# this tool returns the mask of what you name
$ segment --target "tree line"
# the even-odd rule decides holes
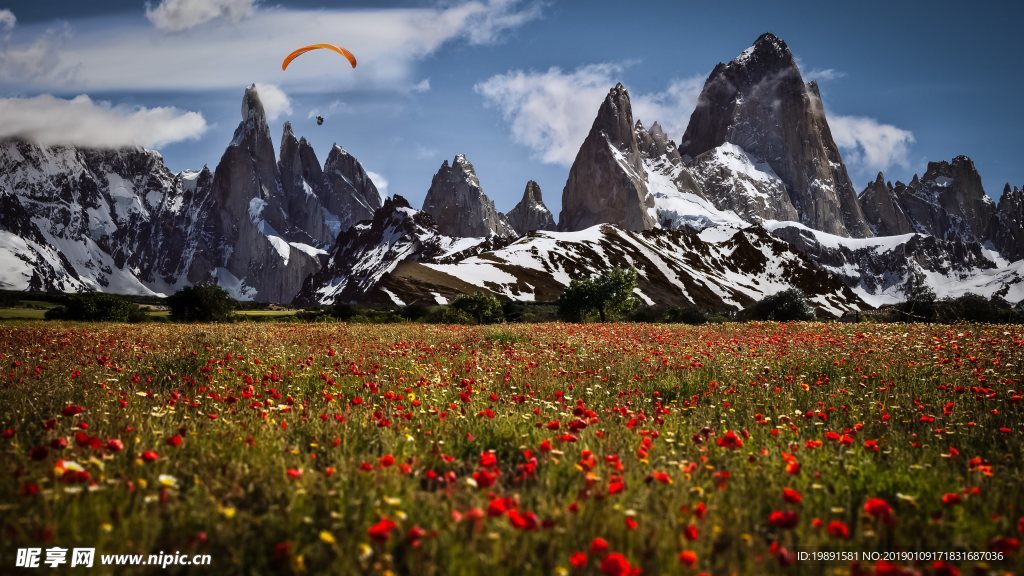
[[[415,322],[457,324],[484,324],[504,322],[538,322],[558,320],[576,322],[636,321],[698,324],[719,321],[803,321],[816,319],[814,304],[799,289],[791,288],[763,298],[736,312],[709,312],[689,303],[666,306],[646,306],[639,297],[637,272],[627,268],[615,268],[604,274],[573,279],[555,302],[531,304],[502,300],[490,292],[483,291],[458,296],[447,305],[414,304],[386,310],[353,306],[343,302],[299,311],[294,318],[307,321],[337,320],[349,322]],[[1000,297],[988,298],[972,294],[941,300],[927,284],[924,275],[918,272],[910,276],[902,288],[903,301],[871,316],[882,321],[1024,323],[1024,302],[1014,307]],[[139,305],[123,296],[101,293],[80,293],[63,296],[60,305],[46,312],[46,318],[85,321],[139,322],[151,319]],[[184,322],[220,322],[233,320],[240,305],[216,285],[198,285],[183,288],[163,301],[170,320]]]

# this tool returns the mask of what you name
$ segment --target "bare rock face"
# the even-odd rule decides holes
[[[1013,261],[1024,259],[1024,189],[1016,187],[1011,188],[1007,182],[999,202],[993,221],[990,236],[994,246],[1004,258]]]
[[[729,63],[716,65],[706,82],[679,147],[682,155],[694,158],[727,142],[737,145],[753,158],[768,165],[785,185],[800,222],[810,227],[843,236],[871,236],[871,231],[863,217],[854,189],[827,124],[817,85],[813,82],[805,84],[790,50],[782,40],[769,33],[763,35],[750,47]]]
[[[290,302],[298,292],[305,278],[320,267],[311,247],[290,242],[284,233],[291,228],[287,210],[288,200],[284,192],[264,111],[254,86],[246,90],[242,107],[242,120],[214,173],[212,183],[211,202],[188,273],[189,283],[216,282],[237,297],[272,302]]]
[[[914,231],[935,236],[942,239],[970,242],[982,242],[986,240],[995,212],[994,202],[985,193],[978,173],[973,162],[965,156],[957,156],[952,161],[930,162],[923,177],[918,178],[916,174],[908,186],[895,186],[895,192]]]
[[[531,179],[527,184],[521,200],[506,216],[508,222],[518,235],[524,235],[530,231],[543,230],[556,230],[556,225],[551,213],[543,202],[541,190],[538,184]]]
[[[647,174],[635,132],[628,91],[620,83],[611,89],[601,106],[591,129],[571,167],[562,197],[562,209],[559,219],[559,229],[566,231],[581,230],[602,223],[610,223],[628,230],[644,230],[652,228],[657,224],[654,208],[655,204],[647,184]],[[658,146],[653,137],[646,145]]]
[[[914,228],[910,223],[897,196],[891,183],[887,183],[883,173],[879,172],[875,180],[866,187],[859,197],[859,201],[866,220],[876,236],[889,236],[900,235],[914,232]]]
[[[446,159],[433,178],[425,198],[422,210],[432,216],[442,234],[457,237],[512,237],[516,235],[515,230],[496,209],[493,201],[487,197],[482,189],[474,168],[464,155],[458,154],[450,165]]]
[[[287,239],[306,243],[315,246],[330,246],[336,238],[339,231],[328,227],[320,197],[325,196],[323,175],[314,151],[305,139],[296,139],[290,122],[285,122],[280,149],[280,155],[278,163],[285,200],[285,205],[289,218],[289,227],[286,232]]]
[[[324,185],[319,190],[321,203],[328,212],[329,225],[334,236],[346,230],[359,221],[372,218],[375,211],[382,206],[382,200],[378,190],[358,160],[341,147],[335,144],[328,156],[323,169]]]

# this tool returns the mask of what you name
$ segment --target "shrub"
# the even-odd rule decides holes
[[[357,313],[356,308],[347,302],[335,301],[330,309],[331,316],[337,319],[344,321],[351,320]]]
[[[926,283],[924,274],[916,270],[909,275],[902,289],[905,299],[897,308],[899,318],[904,321],[913,322],[931,321],[935,319],[937,314],[937,295]]]
[[[500,322],[502,318],[502,306],[500,300],[492,294],[484,292],[477,292],[473,294],[460,295],[451,302],[451,307],[462,311],[472,318],[479,324]]]
[[[637,286],[637,276],[634,270],[622,268],[615,268],[604,275],[587,279],[573,279],[558,300],[559,314],[562,318],[572,321],[584,321],[590,313],[597,313],[601,322],[605,322],[609,316],[627,313],[635,307],[639,301],[634,292]]]
[[[791,288],[763,298],[739,312],[738,318],[744,320],[781,321],[799,321],[812,320],[816,317],[814,311],[808,302],[803,292],[795,288]]]
[[[235,301],[220,287],[213,285],[201,285],[183,288],[168,298],[167,302],[170,309],[170,317],[176,321],[193,322],[218,322],[230,320],[236,305]]]
[[[703,324],[708,322],[708,316],[699,308],[691,304],[683,304],[685,305],[676,306],[669,308],[665,315],[665,322],[695,325]]]
[[[1014,312],[1009,303],[999,298],[987,299],[980,295],[968,293],[956,298],[946,298],[938,301],[935,305],[937,319],[941,322],[969,322],[992,323],[1012,322],[1016,320]]]
[[[423,318],[423,322],[438,324],[474,324],[474,318],[464,311],[450,306],[440,306],[431,311],[427,316]]]
[[[418,322],[423,320],[431,311],[430,306],[417,302],[415,302],[406,306],[401,309],[401,315],[406,319],[413,322]]]
[[[146,314],[135,304],[123,297],[118,295],[92,292],[68,295],[65,299],[63,305],[48,310],[45,315],[45,319],[59,319],[87,321],[138,322],[147,319]]]

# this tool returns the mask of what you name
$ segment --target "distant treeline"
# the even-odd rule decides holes
[[[800,321],[816,319],[814,306],[800,290],[789,289],[752,303],[740,311],[705,310],[689,303],[670,305],[645,305],[635,295],[636,277],[633,271],[619,270],[599,278],[574,280],[557,301],[544,303],[502,300],[487,291],[458,296],[447,305],[415,303],[405,306],[383,307],[359,306],[342,302],[296,310],[288,315],[260,315],[262,310],[282,309],[278,306],[233,300],[223,289],[213,285],[187,287],[166,298],[95,293],[61,294],[33,294],[9,291],[0,293],[0,307],[12,308],[46,301],[54,306],[46,311],[45,318],[58,320],[132,322],[157,321],[199,322],[229,322],[241,319],[308,322],[484,324],[526,322],[531,323],[557,321],[584,322],[619,321],[698,324],[737,321]],[[848,313],[841,321],[1024,323],[1024,303],[1013,305],[998,297],[988,298],[973,294],[941,299],[925,286],[921,277],[913,277],[904,288],[906,301],[877,310]]]

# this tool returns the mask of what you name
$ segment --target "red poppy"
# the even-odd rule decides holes
[[[145,462],[155,462],[159,457],[159,455],[156,451],[148,450],[141,453],[141,459]]]
[[[474,480],[479,488],[486,488],[491,486],[494,484],[498,474],[487,470],[480,470],[473,473],[472,476]]]
[[[176,434],[166,439],[166,445],[173,447],[177,447],[181,445],[183,440],[181,436]]]
[[[769,516],[769,523],[773,526],[783,529],[792,529],[798,524],[798,516],[796,512],[786,511],[772,511]]]
[[[882,498],[869,498],[864,505],[864,512],[875,519],[882,521],[888,524],[893,521],[893,510],[890,504]]]
[[[302,470],[295,468],[288,468],[286,472],[288,478],[294,480],[300,478],[302,475]]]
[[[940,560],[932,563],[932,573],[936,576],[960,576],[960,571],[954,566]]]
[[[519,530],[528,531],[537,530],[539,527],[538,517],[532,512],[519,512],[518,510],[512,509],[507,512],[509,520],[513,527]]]
[[[625,485],[623,480],[621,476],[612,476],[609,482],[608,491],[609,495],[619,494],[625,490]]]
[[[699,533],[697,527],[694,525],[689,525],[683,528],[683,533],[684,537],[689,541],[694,541],[698,539]]]
[[[998,536],[989,541],[989,549],[996,552],[1000,552],[1006,555],[1015,553],[1020,547],[1020,543],[1017,538]]]
[[[684,566],[692,568],[696,564],[697,560],[697,555],[694,551],[690,550],[681,551],[678,557],[679,563]]]
[[[942,496],[942,503],[947,506],[953,506],[958,505],[962,503],[962,498],[960,494],[956,493],[947,493]]]
[[[418,548],[421,543],[421,539],[428,533],[424,529],[417,525],[415,525],[407,532],[406,539],[413,548]]]
[[[849,538],[849,530],[845,523],[837,520],[833,520],[828,524],[827,530],[830,536],[840,539],[845,539]]]
[[[380,457],[378,461],[381,468],[387,468],[393,465],[395,461],[395,459],[392,455],[388,454]]]
[[[485,451],[480,454],[479,461],[479,466],[486,468],[495,467],[497,464],[497,459],[496,455],[494,451]]]
[[[799,504],[802,500],[802,495],[798,491],[788,488],[783,488],[783,497],[785,501],[790,503]]]
[[[611,553],[604,558],[600,566],[601,571],[607,576],[628,576],[640,573],[639,569],[632,567],[627,559],[622,554],[616,553]]]
[[[588,559],[587,554],[583,552],[576,552],[570,555],[569,560],[570,565],[575,569],[582,569],[586,567]]]
[[[604,554],[608,551],[610,546],[608,542],[603,538],[599,537],[595,537],[592,541],[589,548],[590,552],[595,555],[600,556]]]
[[[366,531],[369,537],[375,541],[382,542],[387,541],[391,532],[397,527],[396,523],[385,517],[383,517]]]
[[[737,449],[743,447],[743,440],[734,432],[730,430],[726,432],[723,436],[717,439],[717,443],[719,447],[723,447],[729,449]]]

